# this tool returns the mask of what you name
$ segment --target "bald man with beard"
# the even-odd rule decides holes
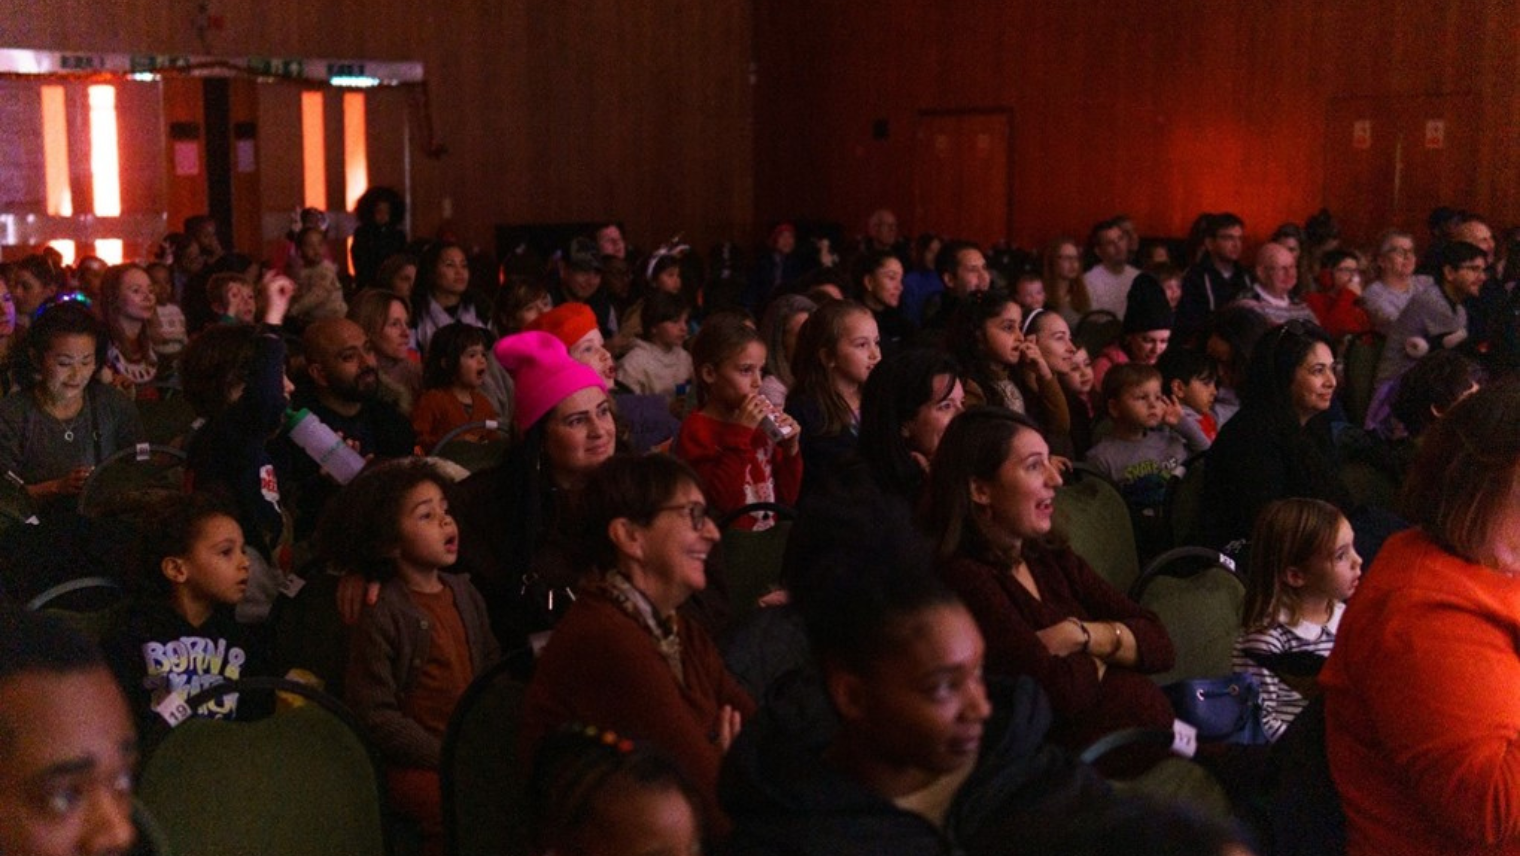
[[[301,340],[306,360],[306,378],[298,386],[293,408],[306,408],[352,444],[362,456],[381,459],[410,456],[414,453],[416,440],[411,423],[396,407],[378,398],[379,380],[375,355],[363,328],[344,317],[316,321],[306,327]],[[292,444],[290,454],[295,481],[301,485],[295,528],[297,539],[311,534],[322,506],[338,486],[322,473],[314,460]]]

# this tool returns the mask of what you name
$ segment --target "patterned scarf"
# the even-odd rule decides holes
[[[611,571],[601,579],[588,584],[589,589],[605,596],[650,634],[657,649],[670,668],[678,684],[684,688],[684,670],[682,664],[682,648],[674,616],[667,619],[658,616],[648,598],[641,592],[619,571]]]

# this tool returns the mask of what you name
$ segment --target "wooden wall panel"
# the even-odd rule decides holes
[[[0,46],[72,50],[419,60],[427,66],[433,120],[449,154],[439,161],[422,156],[420,127],[413,116],[414,233],[433,234],[451,213],[451,227],[467,240],[488,245],[496,223],[622,218],[634,240],[646,245],[682,230],[701,243],[748,232],[753,211],[750,0],[653,0],[631,4],[614,0],[441,0],[422,5],[400,0],[342,0],[241,3],[213,0],[210,11],[225,23],[201,44],[192,25],[196,4],[158,0],[36,0],[0,17]],[[282,182],[265,176],[262,187],[268,209],[295,208],[301,198],[278,199],[268,193]]]
[[[895,208],[906,231],[934,227],[911,221],[912,140],[904,125],[916,111],[1010,109],[1013,116],[1011,238],[1029,247],[1059,232],[1085,234],[1091,222],[1122,210],[1134,216],[1145,234],[1182,234],[1198,211],[1232,209],[1247,219],[1249,237],[1260,240],[1281,220],[1302,220],[1322,205],[1360,207],[1364,199],[1325,200],[1325,120],[1331,98],[1358,95],[1399,96],[1476,93],[1478,146],[1475,192],[1461,203],[1504,223],[1520,222],[1520,200],[1513,192],[1520,170],[1520,5],[1516,0],[1378,0],[1245,2],[1117,0],[970,0],[949,5],[905,0],[840,0],[830,3],[764,2],[756,4],[756,221],[805,216],[833,218],[858,231],[868,210],[883,204]],[[892,132],[886,141],[871,139],[871,122],[889,118]]]

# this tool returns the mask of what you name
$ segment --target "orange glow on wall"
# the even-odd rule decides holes
[[[48,246],[58,251],[62,257],[62,261],[64,265],[72,265],[76,259],[76,244],[74,240],[60,239],[47,242]]]
[[[94,243],[94,255],[109,265],[121,264],[124,260],[124,242],[120,239],[96,239]]]
[[[63,86],[49,85],[40,87],[42,112],[45,183],[45,202],[47,215],[65,217],[72,216],[73,211],[69,177],[68,142],[65,94]]]
[[[359,198],[367,188],[368,184],[366,132],[367,128],[365,94],[361,92],[348,92],[343,94],[345,190],[345,210],[354,210]]]
[[[324,93],[320,91],[304,91],[301,98],[302,141],[304,184],[304,205],[326,211],[327,207],[327,182],[325,156]]]
[[[121,213],[121,197],[115,86],[109,85],[91,85],[88,89],[89,118],[91,146],[90,158],[92,177],[94,214],[103,217],[119,217]]]

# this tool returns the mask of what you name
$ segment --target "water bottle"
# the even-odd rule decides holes
[[[306,408],[295,411],[287,411],[287,428],[290,438],[340,484],[348,484],[364,466],[365,460],[328,426]]]

